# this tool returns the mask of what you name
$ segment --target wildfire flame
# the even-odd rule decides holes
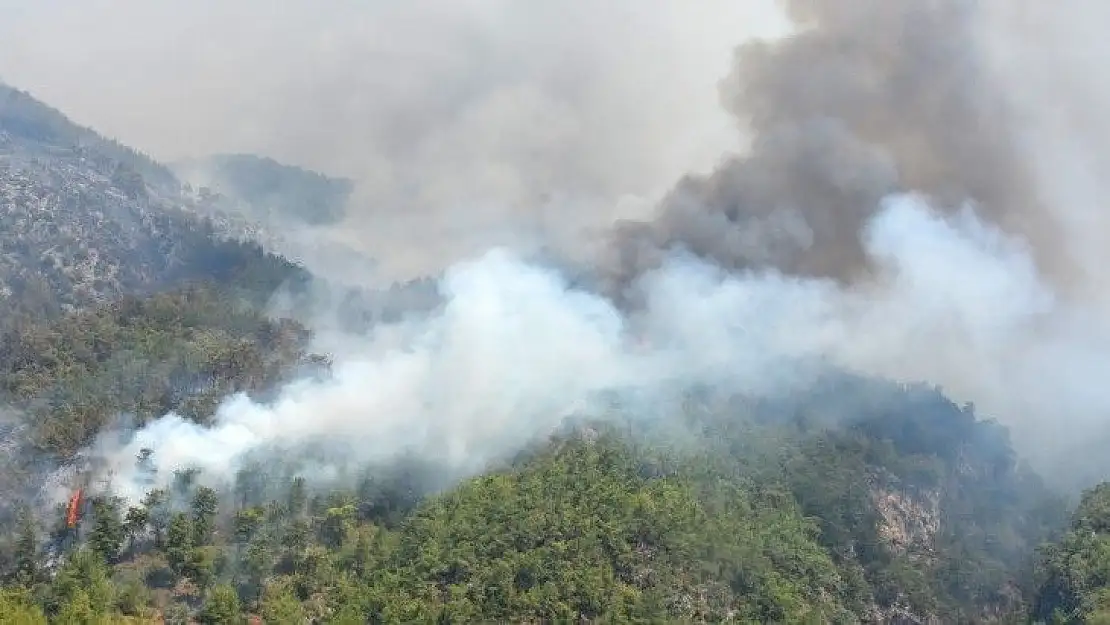
[[[78,515],[83,495],[83,489],[79,488],[70,499],[68,504],[66,518],[67,526],[72,529],[76,526],[78,519]]]

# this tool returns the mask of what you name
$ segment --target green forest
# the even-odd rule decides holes
[[[135,297],[37,323],[25,321],[2,336],[0,393],[23,417],[22,449],[9,450],[4,471],[1,620],[6,623],[728,622],[771,623],[937,622],[949,623],[1110,622],[1110,491],[1104,485],[1087,493],[1074,511],[1017,461],[1004,429],[947,400],[939,390],[830,374],[804,396],[772,401],[691,392],[680,416],[685,436],[633,419],[580,422],[477,477],[446,484],[431,461],[417,457],[383,466],[360,466],[345,483],[323,486],[305,480],[294,461],[247,464],[227,490],[212,490],[192,470],[176,473],[169,488],[151,490],[137,506],[93,490],[77,528],[66,528],[64,504],[43,517],[31,504],[44,464],[64,463],[122,413],[142,423],[172,410],[204,422],[222,397],[239,390],[261,396],[291,376],[327,371],[328,357],[308,352],[309,332],[295,321],[269,319],[247,293],[273,289],[273,281],[243,281],[253,271],[234,271],[226,282],[193,283],[147,297]]]

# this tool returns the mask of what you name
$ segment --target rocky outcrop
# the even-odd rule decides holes
[[[934,550],[936,536],[940,528],[940,493],[936,490],[931,490],[920,493],[912,493],[887,487],[872,489],[872,501],[881,519],[878,530],[880,537],[886,542],[891,551],[897,554],[905,554],[915,557],[929,556]]]

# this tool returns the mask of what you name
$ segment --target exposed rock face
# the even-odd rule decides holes
[[[934,560],[935,541],[940,528],[941,509],[940,504],[940,491],[933,489],[918,493],[887,486],[875,486],[871,492],[872,503],[879,517],[878,534],[893,554],[928,563]],[[915,613],[913,609],[901,602],[897,602],[886,608],[875,606],[870,614],[871,622],[884,625],[939,625],[941,621],[934,616]]]
[[[935,546],[935,539],[940,527],[940,494],[936,489],[919,494],[913,494],[888,488],[877,488],[871,493],[874,505],[881,518],[879,534],[887,543],[892,551],[897,554],[906,554],[912,557],[929,557]]]

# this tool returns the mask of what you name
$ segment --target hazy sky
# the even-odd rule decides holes
[[[539,0],[236,0],[0,0],[0,77],[58,107],[78,121],[164,160],[222,152],[252,152],[356,180],[359,184],[348,222],[334,236],[389,263],[381,272],[397,278],[437,269],[446,261],[510,241],[520,245],[534,233],[565,246],[622,217],[639,216],[685,172],[710,170],[726,152],[742,145],[743,132],[721,106],[718,84],[728,73],[735,46],[754,36],[773,36],[788,29],[775,0]]]
[[[710,164],[736,137],[720,130],[731,123],[719,107],[716,84],[727,72],[732,48],[750,35],[773,33],[784,26],[772,0],[570,0],[558,2],[509,0],[223,1],[207,0],[0,0],[0,77],[43,98],[80,121],[166,160],[221,151],[250,151],[361,178],[401,153],[434,149],[448,159],[465,143],[486,142],[465,150],[468,156],[543,148],[554,158],[585,159],[580,167],[599,167],[613,184],[633,186],[648,176]],[[623,162],[617,172],[603,162],[619,155]],[[481,137],[500,128],[513,137]]]

